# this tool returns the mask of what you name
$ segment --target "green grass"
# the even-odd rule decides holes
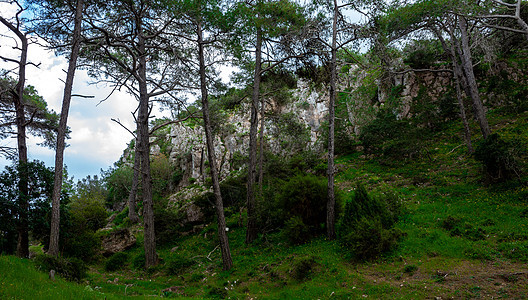
[[[66,281],[60,278],[56,277],[55,281],[50,280],[47,273],[37,271],[30,260],[17,258],[12,256],[0,256],[0,294],[0,299],[104,299],[117,299],[111,294],[102,293],[87,285],[79,284]]]

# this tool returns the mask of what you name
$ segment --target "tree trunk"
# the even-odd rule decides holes
[[[262,49],[262,33],[260,28],[257,28],[256,44],[255,67],[252,101],[250,127],[249,157],[247,192],[247,212],[248,216],[246,238],[246,243],[249,244],[255,240],[257,235],[255,204],[255,191],[254,189],[256,173],[257,132],[258,120],[258,110],[260,91],[261,71]]]
[[[139,223],[139,218],[135,210],[136,208],[136,199],[138,187],[139,175],[140,170],[141,166],[140,161],[141,163],[141,158],[137,150],[137,145],[138,141],[136,140],[134,149],[134,159],[133,172],[132,183],[129,195],[128,204],[129,211],[128,212],[128,216],[132,224]]]
[[[485,139],[488,137],[491,132],[488,123],[484,107],[480,98],[477,83],[474,74],[468,35],[467,32],[467,22],[464,16],[459,16],[459,27],[461,35],[461,49],[460,53],[462,64],[463,71],[469,88],[470,96],[472,100],[472,104],[475,116],[479,124],[482,134]]]
[[[149,97],[147,87],[146,64],[147,63],[145,54],[146,52],[145,38],[142,31],[140,18],[137,25],[138,29],[138,49],[139,53],[138,58],[139,105],[138,120],[138,136],[137,151],[136,155],[140,155],[141,168],[143,207],[144,237],[145,261],[145,267],[148,268],[154,266],[158,263],[158,259],[156,251],[156,244],[154,226],[154,219],[151,176],[150,171],[150,154],[149,131]]]
[[[451,55],[453,71],[453,76],[455,84],[456,95],[460,113],[460,116],[463,123],[464,129],[464,139],[466,143],[468,149],[468,153],[473,153],[474,151],[472,146],[471,135],[469,124],[467,118],[461,89],[463,74],[460,64],[458,62],[458,58],[456,54],[455,45],[455,40],[454,35],[450,32],[453,40],[453,44],[449,47],[439,31],[433,28],[433,30],[440,41],[442,45],[443,49]]]
[[[263,185],[263,175],[264,145],[264,141],[265,119],[265,101],[264,97],[261,97],[260,108],[260,120],[259,143],[259,149],[258,172],[258,179],[259,193],[259,197],[262,197]]]
[[[521,17],[521,0],[517,0],[515,8],[515,18],[518,24],[522,29],[527,40],[528,40],[528,25]]]
[[[21,52],[18,64],[18,80],[13,95],[16,118],[15,122],[17,127],[17,142],[18,154],[19,176],[18,188],[19,192],[18,205],[18,219],[17,230],[18,234],[17,249],[17,256],[23,258],[29,257],[29,244],[28,225],[29,203],[28,178],[29,176],[27,166],[28,159],[27,157],[26,130],[25,107],[24,94],[26,73],[28,42],[27,37],[22,33],[18,27],[8,22],[7,20],[0,16],[0,22],[3,24],[19,38],[21,43],[20,48]]]
[[[329,125],[328,148],[328,167],[327,171],[328,185],[327,198],[328,196],[327,209],[327,235],[330,240],[334,240],[336,236],[335,229],[335,204],[334,181],[334,149],[335,103],[337,93],[336,89],[337,75],[336,64],[337,60],[336,56],[337,48],[337,29],[338,7],[337,0],[334,0],[334,14],[332,32],[331,60],[330,65],[331,72],[330,87],[330,97],[328,107]]]
[[[80,48],[80,41],[82,17],[84,3],[83,0],[78,0],[75,13],[74,30],[72,40],[72,50],[70,55],[68,68],[63,98],[61,113],[57,138],[57,144],[55,160],[55,168],[54,187],[52,199],[52,213],[49,252],[50,255],[57,256],[59,252],[59,238],[60,216],[60,198],[62,189],[63,165],[63,161],[65,145],[65,140],[67,129],[67,122],[71,100],[72,89],[78,55]]]
[[[206,78],[206,67],[204,57],[204,45],[201,25],[199,21],[197,25],[199,65],[199,69],[201,93],[202,109],[207,148],[208,157],[215,199],[215,204],[218,226],[218,234],[220,242],[220,247],[222,255],[223,265],[223,269],[227,270],[231,269],[233,265],[230,250],[227,233],[226,223],[224,213],[223,202],[220,189],[218,171],[215,154],[213,137],[210,120],[208,98],[208,92]]]
[[[18,257],[26,258],[29,257],[29,240],[28,227],[29,223],[28,216],[29,212],[28,169],[28,157],[26,139],[26,130],[25,107],[24,95],[28,45],[27,38],[20,32],[17,33],[22,43],[19,67],[19,76],[16,88],[15,106],[16,114],[17,134],[18,156],[20,172],[20,177],[18,185],[19,191],[19,218],[18,231],[17,254]]]
[[[460,116],[462,120],[464,129],[464,139],[466,143],[468,149],[468,153],[473,153],[474,151],[472,144],[471,138],[471,134],[469,125],[466,114],[461,88],[461,79],[463,75],[462,72],[461,67],[456,61],[456,55],[453,59],[453,65],[455,84],[458,104],[460,112]]]

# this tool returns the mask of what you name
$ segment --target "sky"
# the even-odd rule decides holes
[[[102,99],[107,97],[112,88],[102,85],[88,84],[93,81],[88,75],[86,71],[78,70],[75,75],[73,94],[96,96],[92,99],[76,97],[72,98],[68,123],[71,130],[71,139],[67,140],[68,146],[65,151],[64,162],[68,169],[69,177],[73,176],[75,180],[81,179],[89,175],[99,175],[101,170],[106,170],[117,161],[132,138],[131,134],[110,119],[118,119],[131,130],[135,129],[131,112],[135,110],[138,104],[135,98],[125,92],[116,92],[107,100],[99,104]],[[35,86],[37,91],[48,102],[48,107],[56,112],[61,112],[64,84],[61,80],[65,80],[68,61],[63,57],[59,57],[40,46],[34,44],[29,46],[28,55],[29,61],[36,64],[40,64],[39,68],[29,65],[27,69],[27,84]],[[54,150],[35,145],[40,141],[31,136],[28,140],[28,155],[30,160],[42,160],[49,168],[54,166],[55,154]],[[14,41],[4,35],[9,34],[6,27],[0,24],[0,55],[18,59],[20,51],[13,49]],[[0,15],[5,16],[12,16],[13,9],[5,3],[0,3]],[[2,139],[0,144],[16,147],[16,138]],[[0,61],[0,69],[11,69],[15,65]],[[12,163],[0,157],[0,170]],[[163,115],[154,109],[153,115],[160,117]]]

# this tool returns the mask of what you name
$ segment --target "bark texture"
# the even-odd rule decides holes
[[[249,244],[255,240],[257,235],[256,218],[255,206],[256,208],[255,193],[256,167],[257,138],[258,116],[258,111],[260,92],[261,73],[262,51],[262,33],[260,28],[257,28],[255,64],[254,80],[252,98],[250,129],[249,154],[248,179],[247,188],[247,208],[248,216],[246,238],[246,243]]]
[[[138,188],[139,176],[139,171],[141,167],[141,159],[139,154],[137,151],[137,140],[136,138],[135,149],[135,153],[133,170],[133,174],[131,187],[128,200],[128,209],[129,207],[128,216],[132,224],[139,223],[139,218],[136,212],[136,200]]]
[[[222,255],[223,265],[223,270],[228,270],[232,268],[233,264],[231,256],[227,233],[226,223],[224,213],[223,202],[219,182],[218,169],[215,156],[213,136],[210,119],[208,99],[208,94],[206,74],[206,68],[204,56],[204,43],[201,25],[198,21],[197,28],[198,41],[199,69],[201,93],[202,110],[206,140],[207,150],[211,176],[212,180],[215,199],[215,205],[218,227],[218,234],[220,242],[220,247]]]
[[[473,70],[473,65],[471,57],[471,52],[469,44],[469,39],[467,29],[467,22],[464,16],[458,16],[459,22],[458,21],[461,37],[461,44],[460,55],[462,63],[462,67],[467,83],[475,116],[479,124],[482,135],[486,139],[491,133],[483,104],[480,97],[477,84]]]
[[[84,5],[83,0],[77,0],[74,25],[74,30],[72,40],[72,50],[70,55],[62,105],[57,138],[57,145],[55,159],[55,168],[54,187],[52,199],[52,213],[50,239],[49,254],[55,256],[59,254],[60,201],[62,188],[63,166],[63,161],[65,145],[65,140],[67,129],[67,121],[70,107],[73,82],[80,48],[81,30],[82,16]]]
[[[339,16],[338,5],[337,1],[334,0],[334,13],[332,31],[331,60],[330,65],[331,72],[330,85],[330,97],[328,107],[329,134],[328,137],[328,163],[327,176],[328,182],[327,201],[327,218],[326,222],[327,230],[327,237],[331,240],[335,239],[336,235],[335,230],[335,204],[334,181],[334,144],[335,130],[334,132],[335,124],[335,108],[337,73],[336,67],[337,41],[337,20]]]
[[[150,154],[149,131],[149,126],[148,122],[149,116],[149,97],[147,87],[147,79],[146,70],[147,66],[146,55],[146,46],[144,33],[142,31],[141,17],[137,19],[138,32],[138,72],[139,94],[139,105],[137,125],[138,133],[137,153],[140,157],[141,163],[141,168],[143,207],[144,237],[145,263],[146,268],[154,266],[158,263],[158,258],[156,250],[156,244],[154,226],[154,218],[152,192],[152,183],[150,171]]]

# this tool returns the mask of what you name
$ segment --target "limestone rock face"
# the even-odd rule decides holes
[[[295,116],[295,121],[307,128],[309,135],[309,140],[304,149],[314,149],[320,148],[321,125],[326,115],[328,98],[324,95],[320,95],[315,89],[311,89],[308,82],[300,80],[298,84],[298,88],[293,91],[293,101],[282,106],[277,105],[271,98],[266,112],[265,127],[264,132],[267,150],[277,154],[288,154],[282,144],[283,140],[278,137],[280,130],[269,116],[290,113]],[[202,183],[209,175],[209,165],[205,140],[205,134],[202,126],[198,125],[191,127],[179,123],[172,125],[170,136],[172,147],[170,153],[170,161],[181,169],[184,174],[180,186],[186,186],[190,183],[197,182]],[[216,136],[214,142],[216,161],[219,171],[221,180],[227,177],[232,171],[240,171],[230,163],[236,156],[246,156],[249,148],[250,114],[250,104],[244,104],[236,112],[227,116],[227,130],[223,130],[221,134]]]
[[[131,233],[129,229],[124,228],[110,233],[104,237],[103,237],[102,241],[103,255],[108,256],[116,253],[121,252],[135,245],[136,241],[135,236]]]

